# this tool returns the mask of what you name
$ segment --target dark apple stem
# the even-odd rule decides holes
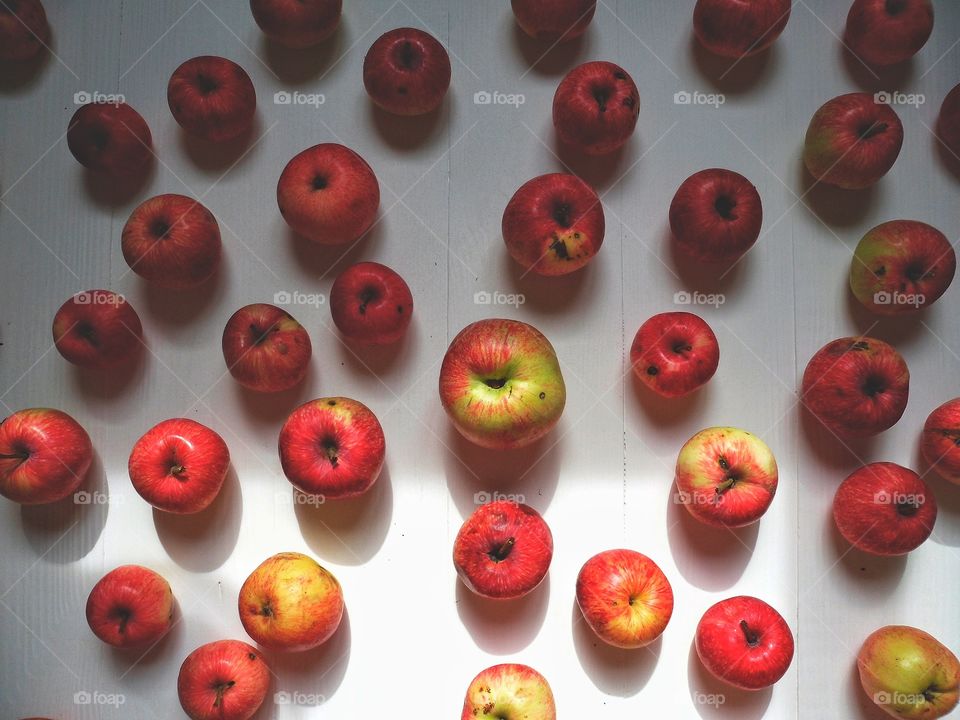
[[[334,446],[328,446],[326,449],[326,454],[333,467],[337,467],[338,463],[338,449]]]
[[[748,645],[752,647],[756,646],[759,641],[759,637],[757,633],[750,628],[746,620],[740,620],[740,626],[745,636]]]
[[[0,454],[0,459],[16,459],[25,460],[29,458],[29,454],[25,452],[20,453],[6,454]]]
[[[733,476],[728,476],[725,481],[716,487],[716,494],[720,495],[724,493],[735,485],[737,478]]]
[[[515,543],[515,538],[510,536],[495,552],[491,553],[491,558],[498,562],[505,560],[510,553]]]
[[[215,687],[217,693],[216,698],[213,704],[214,707],[221,707],[225,693],[235,685],[235,681],[230,681],[217,684]]]
[[[174,475],[179,477],[185,471],[185,467],[181,464],[176,464],[170,467],[170,474]]]

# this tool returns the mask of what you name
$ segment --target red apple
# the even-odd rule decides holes
[[[293,49],[302,49],[319,44],[333,34],[339,23],[342,10],[342,0],[250,0],[250,5],[254,20],[267,37],[280,44]]]
[[[59,308],[53,320],[53,337],[56,348],[65,359],[78,366],[102,369],[109,368],[128,362],[139,354],[142,346],[142,326],[138,315],[123,296],[106,290],[91,290],[74,295]]]
[[[806,168],[819,181],[846,189],[862,189],[874,184],[892,168],[899,154],[903,141],[903,126],[898,116],[887,104],[878,102],[868,93],[850,93],[833,98],[818,109],[811,120],[805,139],[803,158]]]
[[[596,61],[582,64],[570,71],[559,84],[553,101],[553,123],[559,138],[568,145],[589,155],[597,155],[609,153],[623,146],[634,132],[640,109],[640,101],[637,87],[624,69],[610,62]]]
[[[341,499],[363,494],[373,486],[382,468],[385,455],[385,439],[382,428],[375,414],[359,401],[341,397],[317,398],[296,408],[287,419],[281,430],[278,443],[280,459],[284,474],[297,489],[308,495],[320,495],[327,499]]]
[[[89,594],[86,606],[86,619],[91,630],[103,642],[118,648],[142,647],[156,643],[170,630],[173,613],[173,596],[170,586],[164,578],[152,570],[138,565],[123,565],[111,571],[98,581]]]
[[[937,137],[952,154],[955,158],[960,159],[960,83],[951,89],[944,99],[938,116],[937,127]]]
[[[50,44],[50,30],[43,5],[39,0],[4,0],[0,5],[0,61],[21,61],[28,60],[38,55],[45,46]]]
[[[71,118],[66,136],[69,149],[80,164],[93,171],[121,179],[142,175],[152,162],[153,155],[151,131],[141,115],[126,103],[113,104],[91,102],[80,107]]]
[[[393,343],[401,339],[406,332],[411,320],[413,308],[413,300],[409,287],[400,275],[385,265],[373,262],[361,262],[346,268],[336,279],[331,290],[330,305],[333,321],[339,330],[347,339],[365,344],[382,345]]]
[[[124,258],[132,270],[149,282],[161,287],[172,289],[187,289],[201,284],[211,277],[219,265],[221,253],[221,237],[216,218],[198,201],[178,194],[163,194],[148,199],[135,209],[123,228],[121,242]]]
[[[355,241],[367,231],[375,220],[380,198],[379,184],[373,171],[360,155],[341,145],[328,143],[314,146],[298,154],[287,164],[280,177],[277,189],[277,200],[282,217],[294,231],[315,242],[322,244],[341,244]]]
[[[366,54],[363,65],[363,82],[367,92],[375,104],[391,113],[408,116],[427,114],[441,105],[450,84],[451,66],[447,52],[441,43],[428,33],[414,28],[397,28],[382,35],[375,41]]]
[[[270,682],[270,671],[260,651],[245,642],[234,640],[221,640],[200,646],[187,657],[180,668],[177,684],[178,697],[184,711],[191,720],[249,720],[256,712],[266,698]]]
[[[199,56],[186,61],[175,70],[168,83],[167,92],[168,105],[176,121],[187,133],[212,142],[221,142],[235,138],[248,131],[252,124],[256,106],[256,93],[251,79],[241,66],[225,58],[216,56]]]
[[[791,0],[752,0],[745,2],[738,0],[697,0],[693,16],[694,32],[699,42],[711,52],[724,57],[739,58],[759,53],[771,46],[785,29],[791,14]]]
[[[480,672],[471,682],[466,693],[460,720],[557,720],[555,701],[549,684],[541,674],[527,665],[511,663],[492,666]]]
[[[281,309],[269,304],[252,304],[241,308],[233,314],[226,324],[222,339],[222,350],[227,367],[235,380],[248,389],[260,392],[277,392],[289,389],[301,382],[307,372],[312,352],[311,342],[306,330],[289,314]]]
[[[663,397],[674,398],[686,395],[696,390],[710,380],[718,367],[720,351],[716,337],[709,325],[697,315],[685,312],[669,312],[655,315],[643,323],[637,331],[630,350],[631,364],[636,375],[646,386]]]
[[[530,37],[549,43],[567,42],[583,35],[593,19],[597,4],[596,0],[511,0],[512,9],[519,27]]]
[[[939,406],[930,414],[925,422],[921,438],[921,451],[928,463],[944,478],[956,484],[960,484],[960,398],[955,398]]]
[[[696,628],[695,643],[698,656],[706,669],[718,679],[732,686],[747,690],[758,690],[774,684],[785,674],[791,664],[794,652],[794,641],[792,633],[784,618],[772,607],[760,599],[748,596],[738,596],[719,601],[705,612]]]
[[[160,510],[181,514],[196,513],[209,506],[221,489],[230,463],[229,451],[221,436],[209,428],[191,419],[176,418],[163,421],[154,426],[137,441],[130,454],[128,468],[131,481],[136,491],[149,503]]]
[[[907,404],[909,389],[909,372],[906,364],[898,352],[885,342],[864,336],[843,338],[832,341],[819,350],[808,363],[802,379],[801,400],[806,408],[826,427],[841,439],[873,436],[893,426],[901,417]]]
[[[934,22],[934,9],[930,0],[854,0],[847,17],[844,41],[848,48],[864,62],[874,66],[888,66],[903,62],[914,56],[925,44],[932,33]]]
[[[76,491],[82,483],[92,462],[93,450],[89,436],[81,425],[68,414],[59,410],[46,408],[31,408],[15,412],[0,423],[0,494],[13,501],[26,505],[48,503],[63,499]]]
[[[513,258],[526,269],[541,275],[556,276],[573,272],[588,264],[599,251],[604,238],[605,226],[604,212],[600,199],[591,187],[575,175],[563,173],[551,173],[534,178],[523,184],[514,194],[505,208],[502,220],[502,234],[508,250]]]

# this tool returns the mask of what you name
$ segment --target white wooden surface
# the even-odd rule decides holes
[[[0,236],[2,243],[0,390],[4,414],[28,406],[60,406],[85,424],[98,452],[89,484],[95,503],[30,509],[0,502],[0,716],[182,718],[174,687],[180,662],[196,645],[224,637],[246,638],[236,612],[236,592],[249,571],[274,551],[311,552],[340,577],[349,609],[342,629],[325,647],[305,655],[270,655],[276,690],[324,697],[320,705],[265,705],[257,717],[457,716],[468,680],[486,665],[513,659],[538,667],[553,685],[561,717],[879,718],[858,689],[853,660],[863,636],[884,623],[917,624],[959,650],[960,491],[928,475],[942,509],[933,538],[905,560],[877,560],[849,551],[834,533],[828,509],[837,483],[859,463],[886,459],[918,468],[918,429],[933,406],[960,393],[956,287],[922,317],[880,322],[859,310],[845,286],[851,250],[865,229],[898,216],[925,220],[957,238],[957,180],[939,156],[931,132],[942,97],[958,80],[960,3],[938,0],[934,36],[915,61],[878,79],[844,56],[839,43],[847,2],[797,0],[787,31],[767,56],[727,68],[694,46],[690,23],[693,0],[602,0],[587,36],[538,60],[544,49],[518,33],[506,1],[374,0],[347,3],[342,27],[330,43],[311,55],[268,47],[241,0],[169,0],[165,2],[46,0],[57,58],[0,78]],[[302,387],[267,401],[243,391],[226,375],[218,342],[225,320],[241,304],[272,301],[275,292],[326,293],[340,267],[359,258],[383,261],[406,277],[415,295],[415,321],[400,351],[356,358],[336,339],[326,306],[293,308],[315,344],[312,372]],[[568,386],[568,407],[556,432],[535,448],[503,456],[472,448],[451,430],[436,396],[438,366],[449,339],[466,323],[498,314],[537,325],[556,345]],[[388,467],[370,498],[318,508],[293,507],[275,452],[278,429],[294,404],[326,393],[354,396],[375,409],[388,433]],[[808,357],[831,338],[868,331],[900,348],[913,374],[910,403],[901,422],[879,438],[844,449],[800,415],[795,390]],[[521,182],[567,163],[602,192],[609,230],[600,256],[586,271],[565,280],[524,279],[501,245],[501,209]],[[672,501],[672,469],[678,447],[695,431],[715,423],[741,426],[765,437],[781,465],[781,490],[760,525],[735,534],[705,530]],[[324,140],[346,143],[370,161],[382,184],[382,218],[370,235],[347,253],[308,247],[289,233],[274,204],[276,178],[293,153]],[[450,558],[452,541],[477,492],[522,493],[550,522],[557,547],[548,581],[527,600],[500,606],[475,599],[458,584]],[[800,159],[803,134],[813,110],[835,94],[882,88],[925,94],[925,105],[898,107],[907,136],[894,171],[873,190],[851,195],[807,186]],[[119,249],[120,229],[135,204],[161,191],[200,196],[220,221],[226,251],[222,271],[212,286],[182,298],[151,291],[128,271]],[[573,595],[575,575],[590,554],[615,546],[634,547],[658,561],[674,585],[677,610],[662,639],[648,651],[618,652],[598,645],[578,616]],[[728,167],[747,175],[760,189],[765,212],[763,238],[735,271],[723,277],[678,263],[670,251],[666,214],[672,194],[685,176],[704,167]],[[173,519],[153,512],[133,491],[125,470],[129,447],[154,422],[182,414],[218,429],[230,446],[234,466],[222,498],[199,518]],[[696,621],[712,602],[739,593],[759,595],[780,609],[798,637],[798,654],[787,676],[771,691],[744,695],[706,678],[691,647]],[[653,313],[676,309],[675,292],[724,293],[724,305],[692,308],[712,324],[721,342],[721,367],[709,386],[690,400],[666,403],[641,392],[627,372],[625,352],[639,324]],[[624,152],[588,162],[560,153],[553,142],[549,107],[563,72],[587,59],[612,59],[633,74],[643,103],[637,133]],[[179,62],[199,54],[221,54],[245,66],[258,89],[258,125],[250,145],[214,150],[185,139],[166,107],[165,82]],[[360,83],[363,52],[385,30],[408,24],[436,34],[452,52],[454,85],[441,112],[426,121],[393,119],[373,110]],[[151,126],[160,162],[146,185],[120,194],[88,177],[67,151],[64,135],[77,91],[122,92]],[[141,315],[150,351],[136,371],[108,379],[78,372],[52,351],[49,327],[55,310],[69,294],[97,286],[123,292]],[[112,651],[90,634],[82,613],[88,590],[103,573],[121,563],[144,563],[169,578],[181,617],[168,638],[143,657]],[[321,107],[273,104],[280,90],[324,94]],[[524,94],[520,107],[473,104],[478,91]],[[725,94],[721,107],[674,104],[679,91]],[[521,307],[475,304],[480,291],[524,294]],[[74,704],[79,692],[124,695],[122,707]]]

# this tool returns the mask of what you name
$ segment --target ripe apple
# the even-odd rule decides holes
[[[582,64],[572,69],[559,84],[553,102],[553,123],[559,138],[565,143],[588,155],[598,155],[612,152],[625,144],[634,131],[640,110],[640,99],[635,83],[626,71],[611,62],[595,61]]]
[[[80,107],[71,118],[66,136],[69,149],[80,164],[93,171],[122,180],[142,175],[152,161],[153,156],[151,132],[146,122],[138,112],[125,103],[112,104],[91,102]]]
[[[698,656],[705,668],[718,679],[732,686],[747,690],[758,690],[775,684],[788,670],[794,654],[794,641],[792,633],[784,618],[772,607],[758,598],[747,596],[736,596],[718,602],[706,611],[698,624],[695,635],[695,645]]]
[[[221,640],[200,646],[187,656],[180,669],[177,684],[178,696],[184,712],[193,720],[249,720],[256,712],[266,698],[270,682],[270,670],[260,652],[249,644],[236,640]]]
[[[281,430],[278,443],[280,459],[284,474],[297,489],[308,495],[320,495],[327,499],[341,499],[363,494],[373,486],[383,466],[385,454],[385,436],[376,415],[361,402],[343,397],[324,397],[302,404],[289,415]]]
[[[82,483],[92,462],[93,450],[89,436],[81,425],[68,414],[57,409],[31,408],[15,412],[0,423],[0,494],[13,501],[26,505],[56,502],[74,493]]]
[[[128,362],[138,355],[142,346],[142,326],[138,315],[123,296],[106,290],[89,290],[75,295],[62,304],[55,315],[52,326],[54,342],[59,353],[68,361],[78,366],[102,369],[115,367]]]
[[[849,282],[853,294],[868,310],[883,315],[900,315],[915,312],[934,303],[950,286],[956,270],[956,255],[948,239],[937,229],[922,222],[910,220],[898,220],[882,223],[867,232],[856,247],[850,269]]]
[[[583,35],[593,19],[597,4],[596,0],[511,0],[512,9],[519,27],[530,37],[549,43],[567,42]]]
[[[888,66],[903,62],[914,56],[925,44],[932,33],[934,22],[934,10],[930,0],[854,0],[847,16],[844,44],[867,65]]]
[[[128,468],[131,481],[136,491],[152,506],[164,511],[180,514],[196,513],[208,507],[221,490],[230,462],[229,450],[220,435],[206,426],[188,418],[175,418],[162,421],[146,432],[135,444],[130,454]]]
[[[553,555],[553,543],[551,531],[539,513],[529,505],[506,501],[496,501],[480,506],[462,525],[454,542],[453,559],[458,575],[465,586],[478,595],[494,599],[514,599],[524,596],[536,588],[546,576]]]
[[[342,10],[342,0],[250,0],[250,6],[255,22],[268,38],[284,46],[295,49],[301,49],[317,45],[332,35],[338,26]]]
[[[862,687],[871,700],[888,714],[897,718],[931,720],[947,715],[957,706],[960,693],[960,662],[951,650],[925,631],[913,627],[892,625],[880,628],[867,637],[858,653],[857,664]]]
[[[341,145],[328,143],[314,146],[299,153],[287,164],[280,177],[277,189],[277,198],[280,211],[284,219],[293,230],[316,243],[325,244],[341,244],[355,241],[367,231],[375,220],[380,198],[379,184],[373,171],[359,154]]]
[[[260,392],[278,392],[292,388],[305,377],[312,352],[311,342],[306,330],[288,313],[270,304],[253,304],[242,307],[233,314],[226,324],[222,339],[222,349],[227,367],[234,379],[246,388]]]
[[[944,99],[938,116],[937,129],[937,137],[952,154],[956,158],[960,159],[960,83],[951,89]]]
[[[174,600],[170,586],[164,578],[152,570],[138,565],[123,565],[109,572],[98,581],[89,594],[85,612],[88,625],[94,634],[105,643],[118,648],[133,648],[155,644],[170,630],[173,613]]]
[[[175,70],[168,83],[167,92],[168,105],[176,121],[187,133],[212,142],[221,142],[233,139],[248,131],[252,124],[256,106],[256,95],[254,86],[249,76],[241,66],[225,58],[216,56],[198,56],[184,62]]]
[[[447,52],[441,43],[431,35],[419,29],[406,27],[391,30],[379,37],[368,50],[363,63],[363,80],[366,91],[376,105],[393,114],[411,116],[426,114],[440,106],[450,85],[451,67]]]
[[[801,400],[806,408],[829,430],[842,439],[873,436],[893,426],[901,417],[906,407],[909,391],[909,373],[906,363],[895,349],[883,341],[864,336],[842,338],[832,341],[819,350],[808,363],[802,379]]]
[[[212,276],[219,264],[221,253],[221,237],[217,221],[210,211],[198,201],[178,194],[162,194],[146,200],[133,211],[122,230],[121,247],[125,260],[132,270],[149,282],[161,287],[172,289],[186,289],[200,285]]]
[[[696,390],[712,378],[719,364],[719,346],[715,335],[709,325],[697,315],[685,312],[669,312],[655,315],[644,322],[637,331],[630,350],[631,364],[636,375],[646,386],[663,397],[674,398],[686,395]]]
[[[671,584],[657,564],[647,556],[633,550],[615,549],[602,552],[589,559],[580,570],[576,583],[576,600],[585,620],[600,639],[611,645],[626,649],[640,648],[652,642],[663,633],[672,615],[674,600]]]
[[[746,3],[739,0],[697,0],[693,17],[694,32],[700,43],[711,52],[724,57],[739,58],[759,53],[771,46],[784,30],[791,15],[791,0],[752,0]]]
[[[556,720],[556,709],[552,691],[546,679],[537,671],[527,665],[510,663],[491,666],[482,671],[471,681],[465,696],[461,720]]]
[[[960,398],[954,398],[941,405],[930,413],[924,425],[921,440],[921,450],[926,460],[939,475],[953,483],[960,484]]]
[[[849,93],[831,99],[816,111],[806,132],[803,157],[806,168],[818,181],[846,189],[863,189],[876,183],[892,168],[899,154],[903,141],[903,126],[898,116],[887,104],[876,102],[873,96],[866,93]]]
[[[320,645],[330,638],[339,626],[344,608],[343,594],[339,583],[333,575],[310,557],[296,552],[284,552],[272,556],[259,565],[244,582],[240,590],[238,604],[240,618],[246,632],[259,644],[268,648],[287,651],[304,651]]]
[[[545,435],[557,424],[565,404],[566,391],[557,356],[551,344],[536,328],[523,322],[506,319],[486,319],[468,325],[454,338],[443,359],[439,381],[440,398],[444,408],[456,428],[464,437],[480,446],[493,449],[509,449],[527,446]]]
[[[878,462],[865,465],[850,474],[838,488],[833,501],[833,516],[840,534],[853,546],[868,553],[880,556],[903,555],[917,548],[931,535],[937,515],[937,505],[934,494],[920,476],[911,470],[890,462]]]
[[[37,56],[50,41],[50,30],[43,5],[39,0],[4,0],[0,5],[0,61],[25,61]]]
[[[571,273],[587,265],[599,251],[605,234],[605,222],[603,209],[600,199],[591,187],[575,175],[563,173],[551,173],[531,179],[518,189],[507,204],[502,219],[502,234],[508,250],[513,258],[526,269],[541,275],[553,276]]]
[[[396,342],[404,336],[412,319],[413,299],[409,287],[400,275],[387,266],[373,262],[361,262],[347,267],[336,279],[331,289],[330,306],[333,321],[343,336],[349,340],[365,344],[384,345]]]

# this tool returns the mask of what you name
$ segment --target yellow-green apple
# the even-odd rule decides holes
[[[78,366],[101,369],[114,367],[129,362],[139,355],[142,347],[142,327],[138,314],[122,295],[106,290],[90,290],[76,294],[63,303],[55,315],[52,327],[54,343],[59,353],[68,361]]]
[[[226,324],[222,338],[222,348],[225,361],[231,375],[244,387],[259,392],[278,392],[292,388],[305,378],[312,352],[311,342],[306,330],[290,314],[279,308],[268,304],[253,304],[242,307],[233,314]]]
[[[636,375],[646,386],[663,397],[674,398],[686,395],[696,390],[712,378],[718,366],[720,352],[716,337],[709,325],[697,315],[685,312],[669,312],[655,315],[644,322],[637,331],[630,350],[631,365]]]
[[[926,460],[939,475],[953,483],[960,484],[960,398],[954,398],[941,405],[931,412],[924,425],[921,438],[921,450]]]
[[[541,275],[554,276],[574,272],[590,262],[599,251],[604,238],[605,226],[604,212],[600,199],[591,187],[575,175],[564,173],[551,173],[531,179],[518,189],[507,204],[502,219],[502,235],[510,255],[526,269]]]
[[[507,663],[489,667],[479,673],[471,682],[466,693],[460,720],[556,720],[556,709],[552,691],[546,679],[537,671],[526,665],[515,663]]]
[[[801,391],[801,403],[829,430],[841,439],[873,436],[893,426],[904,413],[909,393],[909,371],[904,360],[892,346],[874,338],[862,336],[842,338],[832,341],[819,350],[808,363],[803,375]]]
[[[593,19],[597,4],[596,0],[511,0],[512,9],[518,25],[530,37],[549,43],[567,42],[583,35]]]
[[[281,215],[292,229],[309,240],[321,244],[343,244],[357,240],[370,228],[376,218],[380,197],[379,185],[373,170],[359,154],[341,145],[328,143],[313,146],[297,154],[285,167],[278,181],[277,200]]]
[[[940,141],[956,158],[960,159],[960,83],[952,88],[945,97],[938,115],[937,128],[937,136]]]
[[[303,651],[316,647],[328,640],[338,628],[343,614],[344,602],[341,586],[334,576],[310,557],[296,552],[284,552],[272,556],[259,565],[244,582],[239,592],[238,605],[240,618],[246,632],[259,644],[268,648],[287,651]]]
[[[29,60],[39,54],[50,41],[50,30],[43,5],[39,0],[4,0],[0,5],[0,61],[22,61]]]
[[[13,501],[27,505],[55,502],[72,494],[80,487],[92,463],[93,451],[89,436],[81,425],[64,411],[47,408],[30,408],[15,412],[0,423],[0,494]]]
[[[582,64],[571,70],[559,84],[553,100],[553,123],[558,136],[564,143],[588,155],[607,154],[623,146],[634,132],[640,109],[640,100],[636,84],[625,70],[614,63],[603,61],[594,61]]]
[[[108,103],[90,102],[80,107],[70,119],[66,136],[69,149],[79,163],[90,170],[123,180],[141,177],[151,165],[153,156],[151,132],[143,117],[127,103]]]
[[[161,422],[151,428],[136,442],[129,456],[128,471],[135,490],[152,506],[164,511],[181,514],[195,513],[207,508],[221,490],[230,462],[229,449],[219,434],[198,422],[185,418],[173,418]]]
[[[760,438],[746,431],[730,427],[712,427],[700,431],[688,440],[680,450],[676,465],[677,498],[695,518],[706,524],[719,527],[738,528],[758,521],[772,503],[778,484],[778,467],[772,451]]]
[[[302,404],[289,415],[281,430],[278,443],[280,460],[284,474],[299,491],[309,495],[319,495],[327,499],[340,499],[360,495],[371,488],[379,476],[385,458],[385,437],[381,426],[375,414],[361,402],[346,397],[323,397]]]
[[[495,501],[480,506],[462,525],[454,542],[453,561],[459,577],[466,587],[480,596],[496,599],[513,599],[522,597],[536,588],[547,574],[553,553],[553,543],[551,531],[541,515],[529,505],[507,501]]]
[[[87,622],[93,633],[105,643],[118,648],[136,648],[156,643],[170,630],[173,613],[174,601],[170,586],[164,578],[149,568],[137,565],[123,565],[109,572],[98,581],[89,594],[85,610]]]
[[[252,124],[256,107],[256,95],[254,86],[249,76],[241,66],[225,58],[216,56],[198,56],[184,62],[174,71],[168,83],[167,92],[168,105],[176,121],[187,133],[211,142],[221,142],[233,139],[248,131]]]
[[[903,62],[914,56],[925,44],[932,33],[934,22],[934,11],[931,0],[854,0],[848,13],[844,38],[845,45],[866,64],[874,66],[888,66]]]
[[[758,598],[747,596],[736,596],[718,602],[706,611],[698,624],[695,635],[695,645],[698,656],[705,668],[718,679],[732,686],[747,690],[758,690],[774,684],[785,674],[791,664],[794,652],[794,638],[786,621],[773,607]]]
[[[759,53],[772,45],[786,27],[791,13],[791,0],[752,0],[746,3],[740,0],[697,0],[693,17],[694,33],[701,44],[711,52],[724,57],[739,58]]]
[[[422,115],[431,112],[440,106],[450,85],[451,67],[447,52],[441,43],[431,35],[419,29],[406,27],[391,30],[380,36],[368,50],[363,62],[363,80],[366,91],[375,104],[390,113],[406,116]]]
[[[858,653],[857,664],[862,687],[871,700],[889,715],[906,720],[933,720],[947,715],[957,706],[960,695],[960,662],[953,652],[928,633],[915,627],[891,625],[880,628],[867,637]]]
[[[903,126],[898,116],[888,104],[876,101],[875,96],[865,93],[850,93],[833,98],[819,108],[813,116],[806,132],[803,154],[804,163],[811,175],[819,181],[845,189],[863,189],[876,183],[892,168],[899,154],[903,141]]]
[[[250,0],[250,6],[255,21],[265,35],[272,40],[284,46],[294,49],[301,49],[317,45],[332,35],[339,23],[342,11],[342,0]]]
[[[255,714],[266,698],[270,683],[270,670],[262,654],[252,646],[239,640],[220,640],[203,645],[191,652],[181,665],[177,683],[178,696],[183,710],[191,720],[248,720]]]
[[[585,621],[601,640],[616,647],[631,649],[646,646],[662,634],[672,616],[674,600],[671,584],[657,564],[648,557],[636,551],[625,549],[615,549],[602,552],[592,557],[582,567],[576,580],[576,599]]]
[[[405,334],[412,318],[413,300],[410,288],[399,274],[387,266],[374,262],[361,262],[350,266],[336,277],[330,292],[330,306],[332,319],[342,335],[349,340],[363,344],[384,345],[399,341]]]
[[[481,446],[493,449],[509,449],[527,446],[545,435],[557,424],[565,404],[566,391],[557,356],[550,342],[536,328],[523,322],[506,319],[486,319],[468,325],[452,341],[444,357],[440,372],[439,391],[442,404],[455,427],[465,438]]]

